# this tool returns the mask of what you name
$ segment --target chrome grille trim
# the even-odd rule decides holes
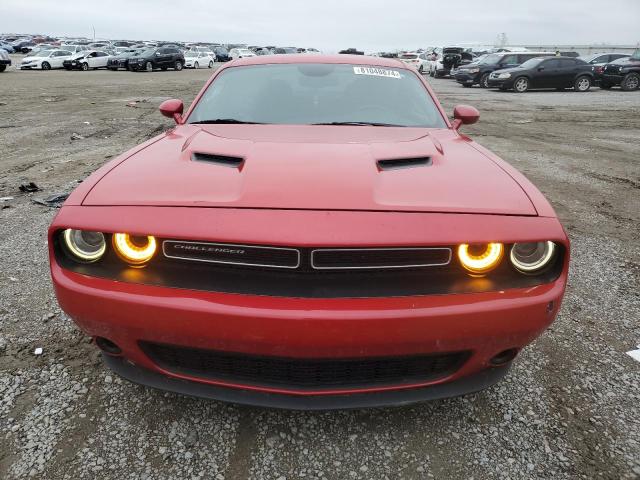
[[[452,256],[452,252],[451,248],[445,247],[410,247],[406,248],[400,247],[394,248],[342,248],[320,249],[315,249],[311,251],[311,265],[314,270],[353,270],[376,269],[400,269],[426,267],[439,266],[445,266],[451,263]],[[449,254],[447,261],[443,263],[429,263],[406,265],[392,265],[350,266],[339,266],[325,267],[316,265],[314,260],[316,252],[344,252],[346,251],[357,252],[364,251],[373,252],[378,251],[382,252],[387,251],[445,251]]]

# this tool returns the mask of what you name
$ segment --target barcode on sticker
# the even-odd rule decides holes
[[[358,75],[363,75],[378,76],[392,78],[401,78],[400,72],[395,70],[391,70],[373,67],[353,66],[354,73]]]

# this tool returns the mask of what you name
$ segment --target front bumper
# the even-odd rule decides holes
[[[610,85],[620,85],[624,79],[624,75],[620,74],[603,73],[600,77],[600,83],[602,83]]]
[[[52,264],[52,277],[60,306],[89,336],[106,338],[120,346],[124,358],[143,369],[173,378],[223,388],[297,397],[333,396],[339,398],[351,395],[419,389],[461,380],[492,368],[491,359],[500,352],[510,349],[521,349],[542,333],[555,318],[564,291],[565,273],[553,283],[526,289],[516,289],[499,292],[370,299],[311,299],[268,297],[196,291],[125,283],[77,274]],[[393,385],[384,387],[313,390],[290,387],[255,386],[194,376],[176,371],[170,371],[154,363],[139,345],[141,341],[247,354],[296,358],[364,358],[468,351],[472,354],[460,368],[444,377],[420,383]]]
[[[478,74],[473,74],[458,70],[454,77],[457,82],[464,85],[472,85],[480,83],[478,77],[477,79]]]
[[[513,78],[503,79],[490,78],[488,80],[488,84],[489,88],[494,88],[511,89],[513,86]]]
[[[336,212],[234,210],[216,209],[214,225],[226,226],[212,231],[211,209],[153,207],[153,214],[145,207],[112,208],[65,205],[49,229],[51,273],[56,294],[62,308],[89,336],[107,338],[122,348],[122,357],[139,369],[176,380],[180,386],[187,382],[198,391],[208,390],[207,396],[265,405],[261,398],[270,397],[269,405],[291,406],[293,396],[303,405],[322,397],[333,397],[326,409],[348,403],[351,396],[357,397],[357,405],[405,402],[387,392],[404,392],[410,399],[433,398],[449,394],[427,393],[426,389],[451,383],[459,385],[472,378],[493,375],[492,357],[506,350],[523,348],[541,334],[556,317],[565,288],[569,259],[567,238],[556,218],[485,215]],[[431,244],[481,243],[497,237],[508,243],[545,238],[562,243],[567,250],[561,275],[553,282],[529,287],[470,293],[366,298],[301,298],[193,290],[135,283],[137,269],[132,269],[130,282],[88,276],[62,268],[55,259],[53,235],[58,229],[71,227],[111,231],[147,232],[161,238],[175,237],[176,231],[189,232],[189,238],[234,243],[277,245],[285,238],[290,245],[343,246],[424,245],[424,232],[428,231]],[[141,341],[247,355],[298,359],[362,359],[469,352],[464,363],[436,378],[420,381],[333,388],[303,388],[294,384],[265,385],[203,376],[160,366],[141,347]],[[450,390],[437,388],[436,392],[473,391],[475,387]],[[377,400],[363,400],[368,395]],[[131,377],[129,370],[122,375]]]
[[[4,60],[5,59],[0,59],[0,65],[10,66],[12,63],[10,59]]]

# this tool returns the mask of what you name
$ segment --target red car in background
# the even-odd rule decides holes
[[[301,409],[359,407],[406,403],[463,394],[485,388],[503,378],[519,351],[542,333],[554,319],[565,291],[570,243],[552,208],[539,191],[515,169],[458,131],[461,125],[477,122],[479,114],[473,107],[457,106],[451,123],[423,77],[398,60],[345,55],[329,56],[283,55],[238,59],[217,70],[184,115],[182,101],[169,99],[160,106],[163,115],[174,118],[177,126],[114,159],[85,180],[70,196],[48,230],[53,283],[61,307],[102,350],[105,364],[127,379],[158,388],[239,403]]]

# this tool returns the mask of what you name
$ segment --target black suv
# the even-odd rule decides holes
[[[582,60],[570,57],[536,57],[525,62],[517,67],[507,69],[497,70],[490,74],[488,82],[489,87],[497,87],[503,90],[512,89],[516,92],[523,93],[531,89],[542,89],[553,88],[560,90],[573,87],[576,91],[585,92],[589,90],[594,81],[593,67]]]
[[[640,49],[637,49],[631,57],[619,59],[606,65],[603,70],[600,81],[600,88],[604,89],[608,89],[614,86],[621,86],[622,90],[627,91],[638,90],[640,87]]]
[[[136,71],[152,71],[155,69],[167,70],[168,68],[172,68],[178,71],[182,70],[185,62],[183,53],[176,47],[162,47],[158,48],[152,48],[144,50],[134,56],[130,57],[128,63],[129,70]]]
[[[535,57],[554,56],[555,54],[551,52],[521,52],[515,53],[506,52],[490,54],[477,63],[473,63],[459,67],[454,76],[456,81],[465,87],[470,87],[473,85],[479,85],[484,88],[488,87],[488,81],[491,73],[499,69],[512,68],[520,65],[526,61]]]

